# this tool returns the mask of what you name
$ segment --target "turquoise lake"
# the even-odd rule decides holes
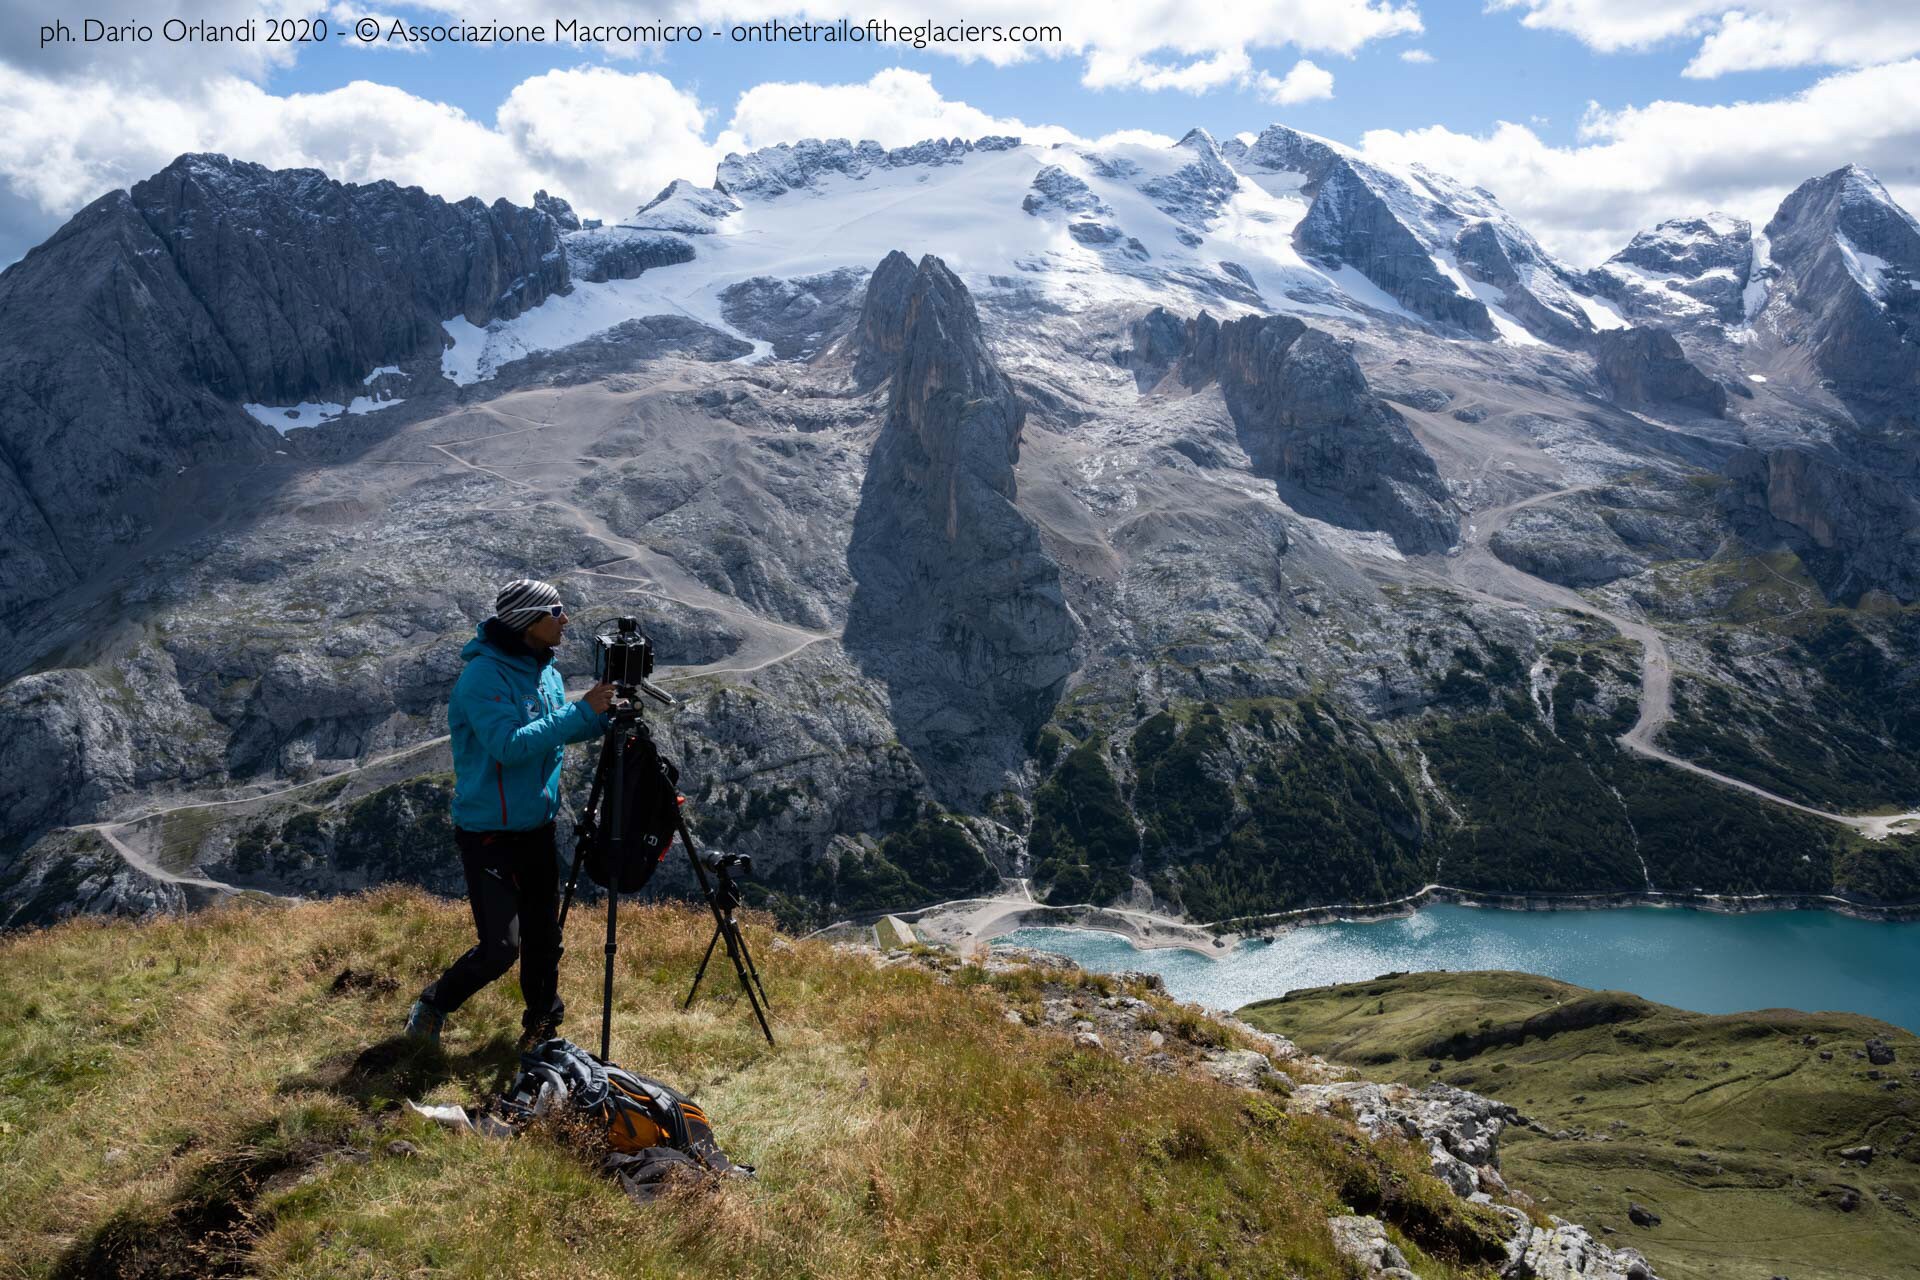
[[[1506,969],[1542,974],[1588,987],[1629,991],[1659,1002],[1699,1012],[1724,1013],[1772,1007],[1863,1013],[1920,1033],[1920,925],[1865,921],[1814,910],[1725,915],[1679,909],[1519,912],[1441,905],[1395,920],[1302,927],[1270,940],[1251,941],[1212,958],[1177,949],[1136,949],[1120,934],[1074,929],[1023,929],[994,940],[1059,952],[1092,971],[1143,970],[1161,975],[1173,997],[1225,1010],[1299,988],[1370,979],[1391,971]]]

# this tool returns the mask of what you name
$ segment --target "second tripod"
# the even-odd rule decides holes
[[[688,992],[683,1009],[690,1008],[715,948],[722,940],[769,1046],[775,1043],[763,1011],[769,1004],[748,947],[734,914],[741,901],[737,884],[731,875],[732,867],[751,868],[751,856],[744,854],[699,854],[686,836],[683,821],[681,835],[716,922],[715,931]],[[713,873],[713,881],[708,880],[708,871]]]

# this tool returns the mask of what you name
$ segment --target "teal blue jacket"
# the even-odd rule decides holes
[[[526,654],[510,653],[490,641],[484,622],[461,652],[466,665],[454,686],[447,711],[456,781],[452,811],[454,825],[468,831],[532,830],[552,821],[558,813],[563,745],[602,736],[609,720],[582,701],[567,702],[562,677],[549,661]]]

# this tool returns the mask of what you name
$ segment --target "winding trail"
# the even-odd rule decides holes
[[[1920,810],[1890,815],[1845,815],[1812,807],[1676,756],[1658,746],[1655,739],[1672,718],[1672,663],[1663,637],[1650,625],[1600,607],[1571,589],[1542,580],[1501,560],[1490,548],[1490,539],[1526,508],[1597,488],[1589,483],[1548,491],[1473,515],[1458,551],[1443,561],[1445,581],[1471,595],[1500,604],[1561,609],[1603,621],[1640,646],[1642,687],[1637,722],[1617,739],[1626,749],[1777,805],[1852,828],[1871,841],[1920,830]]]
[[[428,450],[451,464],[508,486],[520,500],[552,509],[614,553],[606,560],[556,575],[598,577],[633,583],[629,591],[738,620],[744,633],[739,648],[720,661],[663,669],[659,683],[677,683],[708,676],[748,675],[782,663],[823,642],[840,640],[840,633],[812,630],[768,619],[743,607],[736,598],[714,591],[670,556],[616,532],[603,517],[550,488],[514,477],[460,454],[459,448],[550,430],[557,424],[533,419],[489,403],[461,409],[526,424],[449,441],[424,442]],[[373,770],[397,759],[448,743],[447,734],[368,758],[345,769],[279,788],[217,800],[180,799],[177,803],[149,804],[138,811],[116,818],[63,828],[97,833],[131,868],[158,883],[224,895],[260,893],[201,875],[170,870],[142,848],[132,829],[179,812],[266,802]],[[629,576],[605,571],[619,565],[633,565],[643,576]],[[670,380],[647,390],[673,390],[681,385]],[[408,465],[436,465],[430,458],[406,461]]]

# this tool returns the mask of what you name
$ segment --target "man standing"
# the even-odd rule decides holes
[[[567,703],[562,678],[551,662],[569,620],[554,586],[521,578],[500,588],[493,611],[461,653],[467,664],[455,684],[448,711],[455,780],[452,817],[479,941],[422,993],[410,1010],[406,1034],[437,1042],[445,1019],[481,988],[506,973],[518,958],[524,999],[522,1048],[554,1035],[565,1010],[556,988],[561,947],[557,924],[558,866],[555,832],[564,744],[596,739],[606,731],[614,686],[598,683],[577,702]]]

